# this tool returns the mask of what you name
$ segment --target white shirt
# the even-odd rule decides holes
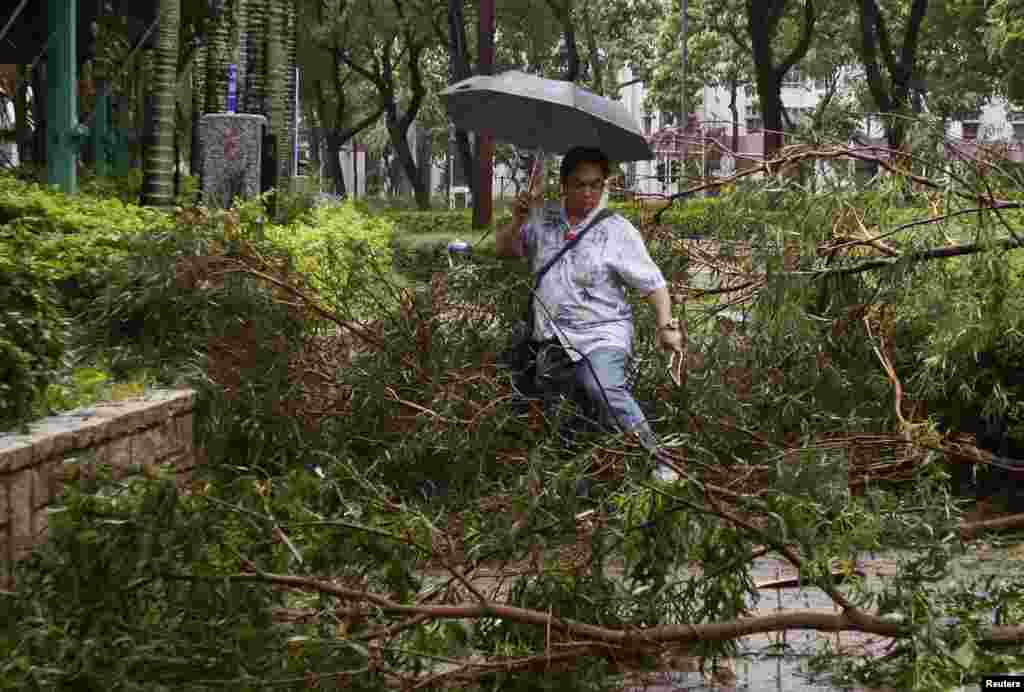
[[[534,298],[534,340],[558,338],[574,361],[599,347],[615,347],[631,352],[633,332],[632,313],[624,288],[630,287],[646,295],[666,285],[663,275],[651,258],[638,230],[620,214],[603,219],[595,226],[545,274]],[[568,242],[567,232],[581,232],[602,207],[598,206],[575,226],[571,228],[561,202],[549,202],[520,229],[521,255],[528,258],[531,270],[534,274]]]

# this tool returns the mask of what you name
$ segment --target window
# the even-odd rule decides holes
[[[1014,138],[1019,142],[1024,143],[1024,122],[1013,123]]]
[[[756,98],[757,94],[756,85],[750,84],[746,84],[743,88],[743,92],[746,98]]]
[[[979,108],[978,110],[968,111],[964,117],[963,122],[968,123],[978,123],[981,119],[981,111]]]
[[[671,184],[673,182],[679,180],[681,169],[680,161],[676,160],[667,161],[667,167],[665,160],[661,160],[656,165],[656,177],[663,182]]]
[[[747,117],[746,120],[746,128],[748,132],[763,129],[763,119],[759,117]]]
[[[962,126],[962,135],[965,140],[976,140],[978,136],[979,124],[976,122],[964,122]]]
[[[648,114],[643,117],[643,126],[645,134],[650,134],[652,129],[653,115]]]
[[[672,126],[676,121],[675,114],[669,111],[662,111],[660,118],[661,126],[663,127]]]
[[[745,114],[747,118],[760,118],[761,116],[760,110],[758,105],[754,104],[747,104],[745,108]]]
[[[1008,121],[1012,123],[1024,123],[1024,111],[1020,110],[1013,111],[1009,111],[1007,117]]]

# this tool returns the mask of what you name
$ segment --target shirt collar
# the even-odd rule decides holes
[[[602,210],[605,206],[602,199],[589,214],[579,221],[576,227],[585,227],[598,212]],[[570,228],[571,226],[569,222],[564,202],[564,200],[560,205],[560,215],[562,223],[566,228]]]

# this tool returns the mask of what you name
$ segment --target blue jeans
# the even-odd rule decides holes
[[[645,416],[628,388],[626,372],[630,355],[625,350],[612,347],[602,347],[593,351],[576,364],[576,385],[584,400],[578,402],[595,415],[596,420],[606,429],[628,431],[647,431],[649,427]]]
[[[630,355],[624,349],[612,347],[599,347],[574,364],[568,364],[566,358],[548,367],[544,363],[545,359],[541,357],[538,362],[538,381],[548,403],[549,411],[562,397],[570,399],[580,406],[587,417],[605,430],[611,431],[618,430],[638,433],[647,441],[652,435],[646,417],[629,391],[626,372]]]

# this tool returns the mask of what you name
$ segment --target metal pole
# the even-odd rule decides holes
[[[493,137],[477,132],[477,174],[478,178],[474,200],[474,211],[473,228],[485,228],[492,222],[493,212],[494,159],[495,143]],[[479,10],[478,27],[479,73],[486,75],[492,74],[494,65],[495,49],[494,45],[496,17],[495,0],[481,0]]]
[[[77,171],[79,126],[77,120],[77,0],[50,0],[48,4],[48,24],[50,34],[53,38],[49,53],[47,81],[47,179],[49,184],[59,186],[64,193],[72,194],[77,192]]]

